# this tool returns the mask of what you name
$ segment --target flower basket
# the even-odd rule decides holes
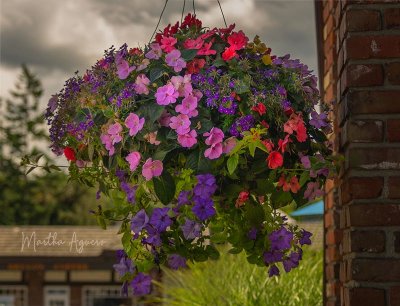
[[[122,46],[117,50],[111,47],[100,60],[82,76],[77,75],[67,81],[64,88],[50,99],[46,115],[49,124],[53,151],[59,155],[63,153],[70,162],[69,173],[71,178],[92,187],[98,186],[98,195],[106,195],[113,201],[113,209],[96,211],[96,218],[103,227],[111,220],[121,220],[122,243],[124,250],[118,253],[118,262],[115,266],[124,281],[124,292],[131,285],[134,295],[145,295],[151,291],[151,277],[146,273],[156,266],[166,264],[173,269],[185,267],[187,261],[204,261],[218,258],[217,244],[230,243],[232,253],[246,252],[249,263],[266,267],[270,277],[295,268],[302,258],[302,246],[310,243],[311,234],[295,225],[289,225],[277,209],[291,204],[299,206],[323,195],[322,188],[325,181],[335,170],[334,158],[326,135],[331,131],[326,109],[314,110],[319,100],[316,78],[301,61],[272,55],[270,49],[256,36],[252,42],[242,31],[236,31],[234,25],[222,29],[202,27],[202,22],[189,13],[181,24],[170,25],[156,35],[154,40],[143,49]]]

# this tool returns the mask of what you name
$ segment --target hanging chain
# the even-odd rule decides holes
[[[193,12],[196,17],[196,11],[195,4],[195,0],[192,1],[193,11]]]
[[[184,0],[183,5],[181,17],[181,21],[180,21],[182,25],[182,23],[185,9],[186,0]]]
[[[150,39],[149,43],[151,42],[158,28],[161,21],[162,17],[167,5],[169,0],[166,0],[163,8],[158,21],[153,33]]]
[[[227,24],[224,14],[221,4],[219,0],[217,0],[221,13],[224,21],[225,27],[227,27]]]

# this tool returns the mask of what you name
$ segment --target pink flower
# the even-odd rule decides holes
[[[223,153],[226,154],[230,153],[235,146],[236,146],[237,140],[235,137],[231,137],[227,139],[223,142]]]
[[[179,95],[178,91],[175,90],[174,86],[170,83],[158,88],[156,93],[155,95],[157,102],[157,104],[162,105],[168,105],[172,103],[175,103]]]
[[[304,198],[308,199],[310,201],[314,200],[315,198],[323,196],[324,194],[323,190],[320,189],[320,186],[318,182],[310,182],[307,184],[307,188],[305,192],[304,193]]]
[[[202,38],[200,37],[196,38],[198,39],[187,39],[184,43],[183,45],[185,49],[200,49],[203,45],[204,42]]]
[[[111,156],[115,153],[115,149],[112,143],[112,141],[111,137],[107,134],[102,134],[100,137],[102,143],[109,152],[109,156]]]
[[[175,49],[174,45],[177,43],[177,39],[173,37],[163,37],[161,40],[161,49],[168,53]]]
[[[128,129],[129,127],[129,135],[131,136],[135,136],[143,127],[145,120],[144,118],[140,118],[134,113],[130,113],[126,119],[125,120],[125,124]]]
[[[310,169],[311,167],[311,163],[309,158],[310,157],[306,155],[301,157],[301,162],[304,168],[306,169]]]
[[[122,79],[126,79],[129,75],[135,68],[135,66],[133,66],[129,67],[129,65],[127,61],[122,59],[117,62],[117,73],[119,78]]]
[[[219,143],[220,143],[223,141],[224,135],[223,131],[221,129],[214,127],[210,130],[210,131],[203,134],[204,137],[208,137],[207,138],[204,142],[208,145],[213,145]]]
[[[160,144],[161,142],[157,140],[156,141],[157,135],[157,131],[155,132],[151,132],[145,135],[144,138],[146,140],[151,144],[156,145],[156,146]]]
[[[191,75],[189,74],[188,76],[188,74],[183,77],[181,76],[174,76],[171,78],[171,82],[176,90],[179,92],[179,96],[181,97],[185,97],[192,93],[193,89],[191,83]]]
[[[212,55],[216,54],[216,50],[214,50],[210,49],[212,45],[213,41],[212,41],[208,43],[204,43],[203,47],[198,51],[197,55]]]
[[[195,130],[191,130],[189,133],[181,135],[180,136],[179,134],[177,139],[179,144],[181,144],[181,146],[186,148],[190,148],[197,143],[197,134]]]
[[[143,94],[147,95],[149,94],[149,90],[147,86],[150,84],[150,80],[143,74],[141,74],[137,76],[135,83],[135,90],[137,94]]]
[[[120,134],[122,132],[122,128],[121,124],[117,122],[117,123],[110,125],[107,131],[110,136],[111,140],[113,145],[122,141],[122,138]]]
[[[148,181],[152,179],[153,177],[157,177],[161,175],[163,171],[163,165],[161,161],[159,160],[154,160],[153,162],[152,158],[148,158],[142,168],[142,174],[145,178]]]
[[[160,122],[160,125],[165,127],[169,127],[170,120],[171,116],[170,112],[169,114],[166,110],[165,109],[158,120],[159,124]]]
[[[169,126],[173,129],[177,131],[175,132],[180,135],[187,134],[190,130],[190,125],[191,123],[188,116],[183,114],[179,114],[178,116],[171,117]]]
[[[145,58],[146,59],[143,59],[139,66],[138,66],[136,70],[139,71],[146,69],[147,67],[150,63],[149,59]]]
[[[182,100],[182,104],[180,104],[175,107],[175,111],[180,113],[183,114],[188,115],[189,119],[190,117],[194,117],[198,115],[197,106],[197,98],[192,95],[189,95]]]
[[[159,59],[162,55],[162,51],[161,46],[157,43],[153,43],[149,45],[151,49],[148,53],[146,53],[145,57],[149,59],[155,59],[155,60]]]
[[[214,144],[209,147],[209,148],[205,150],[204,155],[206,157],[210,159],[216,159],[220,157],[223,151],[223,147],[221,142]]]
[[[173,67],[175,72],[179,72],[184,68],[186,67],[186,63],[183,58],[179,57],[181,56],[181,52],[179,50],[175,49],[166,55],[165,60],[168,66]]]
[[[126,158],[125,158],[128,163],[129,163],[130,167],[130,169],[132,172],[136,170],[140,162],[141,156],[139,152],[130,152]]]

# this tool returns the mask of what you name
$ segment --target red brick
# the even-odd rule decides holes
[[[348,10],[346,13],[346,17],[344,21],[346,25],[346,30],[350,32],[358,32],[367,31],[380,30],[381,26],[380,25],[380,12],[376,10],[370,10],[363,9],[359,10]]]
[[[388,180],[388,198],[391,199],[400,199],[400,177],[389,177]]]
[[[324,41],[323,43],[324,49],[324,54],[326,54],[330,51],[328,50],[335,50],[335,32],[333,31],[329,33],[327,37]]]
[[[332,102],[334,99],[335,98],[334,93],[334,85],[332,84],[331,83],[325,91],[324,99],[325,103],[332,103]]]
[[[334,51],[332,50],[325,54],[324,67],[324,74],[326,74],[332,66],[334,61]]]
[[[340,285],[338,281],[331,281],[333,282],[328,282],[326,285],[326,295],[329,297],[334,296],[338,296],[340,293]]]
[[[400,232],[394,232],[394,248],[395,252],[400,253]]]
[[[340,219],[339,221],[339,219],[340,217],[338,212],[333,210],[330,210],[326,212],[324,217],[325,223],[325,228],[326,228],[337,225],[338,227]]]
[[[396,62],[392,63],[388,63],[386,66],[386,74],[388,82],[393,85],[400,85],[400,62]],[[400,53],[399,56],[400,58]]]
[[[353,59],[385,58],[394,58],[399,57],[400,51],[400,35],[384,35],[380,36],[354,36],[347,38],[346,44],[347,52],[347,57]]]
[[[400,28],[400,8],[389,8],[384,11],[384,22],[385,28],[389,29],[396,28]]]
[[[350,142],[365,143],[375,142],[379,142],[383,140],[383,122],[379,120],[355,120],[353,121],[347,121],[342,131],[341,138],[341,145],[343,146]]]
[[[384,80],[384,76],[382,66],[378,64],[357,64],[353,65],[349,65],[346,70],[347,74],[344,83],[341,87],[357,87],[374,86],[378,86],[383,85]]]
[[[400,142],[400,119],[389,119],[387,122],[387,140],[390,142]]]
[[[348,160],[347,160],[349,168],[361,168],[365,170],[377,170],[375,169],[387,170],[400,169],[400,148],[385,148],[374,147],[370,148],[352,148],[348,150]]]
[[[338,261],[340,258],[339,250],[338,250],[337,246],[327,246],[325,250],[325,256],[326,262],[329,262]]]
[[[395,204],[371,203],[360,204],[351,205],[346,209],[348,209],[347,220],[348,226],[366,226],[364,227],[373,226],[400,226],[400,205]]]
[[[326,235],[326,244],[328,245],[332,245],[340,243],[342,240],[342,231],[337,229],[333,230],[334,229],[328,229]]]
[[[344,301],[345,299],[344,305],[359,306],[386,306],[385,297],[385,289],[367,288],[344,288]]]
[[[350,249],[346,252],[361,252],[376,253],[380,253],[385,251],[385,231],[366,231],[356,230],[349,233],[349,238],[350,242],[349,245]]]
[[[391,259],[387,258],[377,259],[372,258],[370,259],[361,259],[355,258],[350,263],[350,267],[352,274],[353,280],[360,281],[385,282],[395,282],[400,281],[400,260],[396,258],[397,259]]]
[[[346,204],[355,199],[371,199],[380,197],[383,189],[384,179],[381,177],[351,177],[344,182],[340,188],[342,204]]]
[[[396,113],[400,113],[400,103],[398,103],[400,100],[400,91],[382,90],[384,91],[350,91],[346,97],[346,106],[351,114],[381,114]]]
[[[390,305],[394,306],[399,305],[400,305],[400,286],[395,286],[390,288]]]
[[[339,278],[339,274],[340,266],[338,263],[332,264],[334,263],[328,263],[325,268],[325,272],[327,280],[332,280],[337,279]]]

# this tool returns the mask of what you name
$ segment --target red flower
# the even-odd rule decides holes
[[[202,48],[204,42],[202,38],[200,37],[196,38],[198,39],[187,39],[184,43],[183,45],[185,49],[198,49]]]
[[[202,48],[198,51],[197,55],[212,55],[216,54],[216,50],[211,49],[213,41],[212,39],[210,42],[206,43],[203,44]]]
[[[70,161],[76,161],[75,150],[74,152],[73,148],[69,147],[65,147],[64,150],[64,154],[67,160]]]
[[[282,174],[278,182],[278,187],[282,187],[282,190],[285,192],[291,191],[293,193],[297,193],[300,188],[300,186],[297,177],[295,176],[292,177],[289,182],[287,181],[286,180],[283,174]]]
[[[205,64],[205,60],[203,59],[198,59],[196,58],[187,64],[187,71],[191,74],[197,73],[199,72],[201,68],[203,68]]]
[[[291,142],[292,142],[290,138],[289,139],[289,135],[286,135],[284,139],[285,140],[279,139],[278,142],[278,151],[280,150],[283,154],[286,149],[287,144]]]
[[[264,104],[262,103],[258,103],[257,106],[253,106],[252,109],[253,111],[258,112],[260,116],[261,116],[266,113],[266,108]]]
[[[228,38],[228,42],[233,49],[236,50],[240,50],[245,47],[249,39],[245,35],[242,30],[238,32],[233,32]]]
[[[283,157],[278,151],[274,151],[270,153],[267,159],[268,167],[271,169],[275,169],[283,165]]]
[[[302,122],[301,120],[297,126],[297,133],[296,137],[299,142],[303,142],[306,141],[307,137],[306,127],[305,126],[303,120]]]
[[[222,56],[223,60],[227,61],[232,59],[233,58],[237,55],[236,50],[232,47],[228,47],[230,48],[226,48],[224,52],[223,51]]]
[[[237,200],[236,201],[235,207],[238,208],[244,205],[244,204],[249,198],[249,192],[247,191],[241,191],[238,196]]]
[[[273,142],[270,140],[263,140],[262,142],[265,146],[266,147],[268,152],[271,152],[273,150],[274,146]]]
[[[261,123],[261,125],[267,129],[269,128],[269,124],[264,120],[262,120]]]

